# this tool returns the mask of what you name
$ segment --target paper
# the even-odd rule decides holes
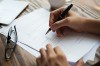
[[[97,36],[95,36],[88,34],[84,34],[72,32],[68,35],[64,37],[59,38],[59,37],[56,36],[56,33],[51,32],[46,35],[45,34],[49,27],[48,25],[49,23],[49,18],[50,12],[49,12],[44,9],[39,9],[35,10],[35,11],[28,14],[15,20],[11,25],[12,27],[12,25],[16,25],[17,29],[18,37],[18,41],[25,43],[26,44],[38,50],[39,52],[39,49],[43,47],[45,48],[45,46],[49,43],[53,45],[54,46],[60,46],[64,53],[65,53],[68,60],[68,61],[75,62],[76,62],[90,51],[95,45],[96,44],[98,43],[99,39]],[[23,48],[32,54],[38,56],[40,56],[35,53],[36,52],[29,51],[31,50],[27,48],[20,43],[18,42],[18,45],[22,46]],[[5,31],[4,28],[3,31]],[[6,28],[8,28],[7,26]]]
[[[94,44],[96,45],[84,56],[83,61],[86,62],[88,60],[94,61],[95,55],[97,49],[100,45],[100,42],[96,43],[98,44]]]
[[[22,11],[29,3],[24,1],[4,1],[0,2],[0,23],[2,24],[6,24],[7,25],[11,23]]]

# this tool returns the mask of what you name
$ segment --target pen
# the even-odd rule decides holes
[[[58,21],[64,18],[65,16],[71,8],[72,8],[73,4],[71,4],[66,8],[65,9],[57,19],[57,21]],[[51,29],[51,28],[49,28],[45,35],[52,30]]]

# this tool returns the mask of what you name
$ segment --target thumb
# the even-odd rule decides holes
[[[80,59],[76,64],[76,66],[85,66],[84,63],[83,59]]]
[[[62,27],[67,26],[68,20],[68,18],[64,18],[66,19],[63,19],[54,23],[51,27],[52,30],[54,31]]]

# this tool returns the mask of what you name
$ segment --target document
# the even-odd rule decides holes
[[[29,3],[30,2],[20,1],[3,1],[1,2],[0,3],[0,24],[3,24],[8,25],[21,13]]]
[[[100,41],[96,44],[95,45],[86,55],[85,55],[83,59],[85,64],[86,60],[87,62],[87,59],[93,61],[94,61],[95,55],[97,49],[100,45]]]
[[[29,52],[37,57],[38,55],[39,57],[39,52],[29,49],[27,48],[30,48],[22,44],[23,43],[39,51],[41,47],[42,48],[46,48],[44,47],[48,44],[52,44],[54,48],[56,46],[60,46],[60,47],[64,53],[65,53],[68,60],[68,61],[72,62],[76,62],[81,58],[82,58],[98,43],[100,38],[97,36],[96,36],[89,34],[81,33],[71,32],[66,36],[61,37],[57,37],[55,32],[51,32],[53,31],[49,32],[46,36],[45,34],[49,27],[49,22],[50,12],[42,8],[40,9],[38,9],[30,13],[15,20],[14,21],[9,27],[2,28],[4,29],[0,31],[2,31],[6,33],[7,33],[8,30],[7,29],[11,26],[16,25],[18,36],[18,42],[17,44]]]

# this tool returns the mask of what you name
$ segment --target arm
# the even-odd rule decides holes
[[[86,33],[87,32],[98,34],[100,35],[100,20],[98,19],[85,19],[84,28],[86,29]]]

